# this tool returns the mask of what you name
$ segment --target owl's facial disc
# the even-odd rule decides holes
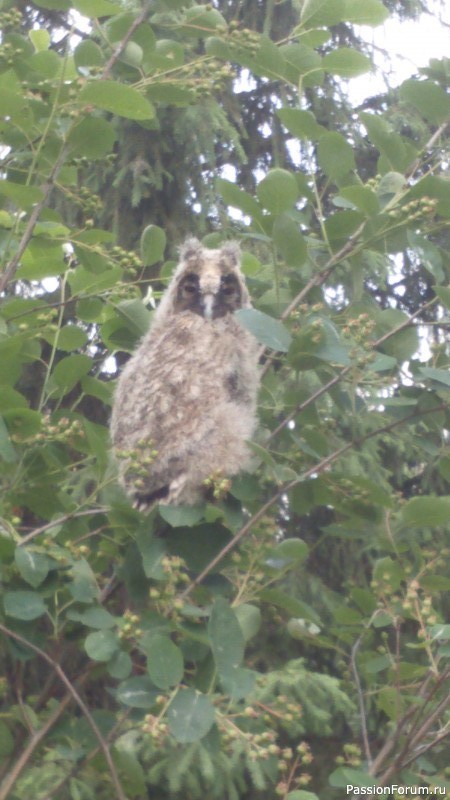
[[[201,285],[201,280],[198,274],[192,272],[185,275],[180,281],[177,292],[176,301],[176,311],[190,311],[210,320],[222,317],[229,313],[233,313],[236,309],[241,307],[242,300],[240,283],[234,273],[228,273],[221,276],[220,283],[213,288],[210,284],[207,288]]]

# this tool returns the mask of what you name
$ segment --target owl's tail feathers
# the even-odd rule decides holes
[[[148,512],[156,502],[166,499],[169,493],[169,486],[164,486],[148,493],[133,493],[133,508],[134,508],[141,512]]]

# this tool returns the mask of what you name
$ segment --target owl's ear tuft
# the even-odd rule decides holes
[[[198,239],[193,237],[189,237],[180,247],[180,259],[186,261],[198,257],[203,248],[202,244]]]
[[[222,246],[220,251],[222,258],[226,259],[230,263],[234,266],[239,266],[241,258],[241,249],[239,243],[235,241],[231,241],[226,243]]]

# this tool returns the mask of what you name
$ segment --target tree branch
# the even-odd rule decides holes
[[[41,186],[42,196],[33,208],[14,256],[6,266],[2,276],[0,276],[0,294],[5,290],[8,284],[14,277],[19,265],[23,254],[33,234],[34,228],[48,200],[55,183],[57,176],[65,161],[68,151],[67,147],[63,146],[51,170],[47,181]]]
[[[67,689],[69,694],[75,701],[84,715],[96,738],[107,763],[116,792],[116,797],[120,800],[127,800],[122,788],[115,766],[110,753],[108,744],[104,738],[89,710],[74,686],[58,663],[53,660],[47,653],[17,633],[11,630],[2,624],[0,624],[0,631],[9,637],[19,642],[33,651],[49,664],[58,676]],[[6,799],[7,795],[5,793],[4,798]]]
[[[204,569],[187,587],[179,596],[179,599],[184,599],[190,595],[194,588],[200,584],[204,579],[245,536],[276,502],[282,495],[314,475],[324,471],[327,467],[355,446],[360,446],[369,440],[377,436],[390,431],[417,417],[420,418],[425,415],[447,409],[449,405],[444,402],[433,408],[413,412],[402,419],[396,420],[369,433],[357,440],[349,442],[322,459],[299,476],[281,487],[276,492],[248,521]]]
[[[114,50],[110,58],[106,64],[102,73],[101,78],[103,80],[107,79],[114,65],[120,57],[135,31],[143,22],[149,14],[153,3],[150,2],[143,8],[141,12],[134,20],[127,32]]]

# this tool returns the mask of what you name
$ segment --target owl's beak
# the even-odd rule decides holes
[[[205,293],[202,300],[203,311],[205,319],[212,319],[213,315],[214,306],[215,300],[215,295],[212,293]]]

